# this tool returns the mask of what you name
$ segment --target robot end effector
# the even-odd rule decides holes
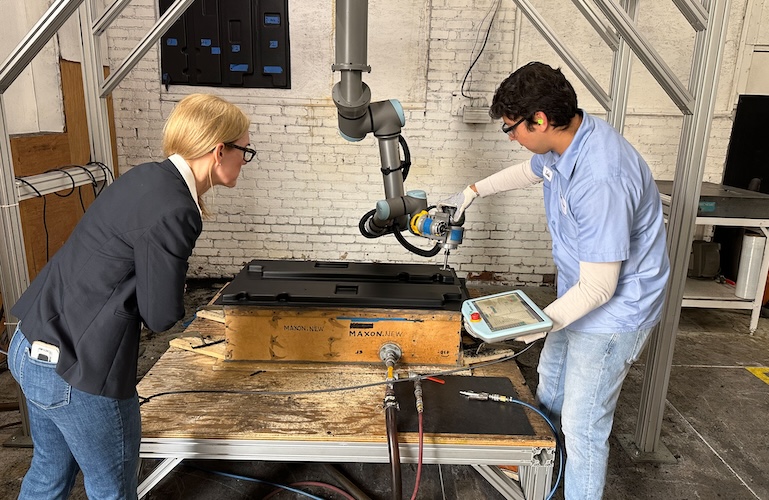
[[[444,269],[448,267],[448,258],[451,250],[456,249],[462,243],[464,232],[464,217],[460,217],[458,221],[454,221],[456,207],[446,205],[427,207],[426,192],[420,190],[413,190],[398,198],[391,198],[377,202],[376,208],[363,216],[358,227],[364,236],[374,238],[392,232],[403,246],[413,252],[425,257],[431,257],[437,255],[442,248],[444,252]],[[409,244],[401,234],[397,221],[405,216],[409,219],[408,228],[412,234],[434,240],[436,243],[432,250],[424,250]]]
[[[456,249],[463,241],[464,229],[462,225],[464,222],[464,216],[460,217],[458,221],[454,221],[455,207],[439,205],[432,213],[425,210],[412,216],[410,224],[411,233],[438,241],[436,247],[444,249],[444,269],[448,268],[448,260],[450,251]]]

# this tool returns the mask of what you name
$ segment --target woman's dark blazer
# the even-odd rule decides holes
[[[40,340],[60,347],[60,356],[56,371],[74,387],[88,393],[122,399],[132,397],[135,393],[139,341],[142,322],[153,331],[165,331],[184,316],[183,296],[188,260],[202,229],[200,212],[183,178],[171,161],[167,160],[161,163],[147,163],[132,168],[104,190],[88,209],[65,244],[53,257],[10,310],[21,321],[21,329],[29,341]]]

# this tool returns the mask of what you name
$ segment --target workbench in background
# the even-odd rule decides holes
[[[757,192],[712,183],[704,182],[701,187],[701,191],[695,225],[702,225],[754,228],[769,239],[769,195]],[[713,280],[701,280],[686,278],[682,307],[733,309],[749,310],[751,314],[750,327],[751,334],[757,329],[769,270],[769,244],[766,243],[758,273],[756,290],[751,298],[744,299],[735,295],[735,286]],[[667,217],[672,200],[673,181],[656,181],[662,198],[663,211]]]
[[[329,393],[272,396],[232,393],[236,391],[301,391],[342,387],[381,382],[385,376],[384,365],[225,361],[223,343],[215,343],[224,338],[224,324],[214,320],[196,318],[187,329],[184,337],[176,340],[136,387],[141,398],[151,398],[141,406],[142,422],[141,458],[163,460],[139,486],[140,497],[146,493],[184,459],[248,460],[287,462],[355,463],[389,463],[389,457],[383,407],[384,385]],[[532,435],[439,434],[425,433],[423,463],[471,465],[507,498],[544,499],[551,488],[555,446],[554,439],[546,423],[532,411],[525,409],[524,414],[532,430]],[[471,371],[474,376],[508,378],[522,401],[533,404],[533,399],[515,362],[505,362]],[[401,463],[416,463],[418,456],[418,433],[399,432]],[[496,465],[518,465],[522,488],[499,470]],[[444,366],[409,367],[421,373],[431,373],[448,369]],[[482,409],[497,402],[476,402]]]

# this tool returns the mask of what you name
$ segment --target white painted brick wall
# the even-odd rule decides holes
[[[214,217],[206,223],[189,265],[191,277],[230,277],[253,258],[410,262],[428,262],[402,248],[392,236],[371,240],[360,236],[357,222],[384,194],[377,143],[371,136],[357,143],[347,143],[337,133],[336,110],[329,96],[338,76],[330,71],[334,56],[332,1],[306,2],[290,1],[293,90],[171,87],[168,91],[161,87],[158,50],[151,50],[114,92],[120,170],[160,157],[162,125],[176,102],[189,92],[215,92],[240,105],[251,118],[251,142],[259,155],[244,168],[236,189],[217,188],[205,197]],[[403,102],[407,120],[403,133],[409,144],[413,163],[405,189],[424,189],[431,204],[506,166],[530,157],[529,153],[499,133],[499,124],[464,124],[457,110],[471,100],[461,98],[460,84],[486,33],[484,19],[495,0],[370,0],[370,12],[389,11],[403,20],[403,45],[379,16],[370,16],[368,61],[373,73],[364,75],[376,99],[398,98]],[[539,284],[552,282],[553,265],[540,188],[531,188],[477,200],[467,215],[465,243],[451,254],[450,263],[467,278],[508,283]],[[602,114],[602,109],[524,17],[516,34],[517,12],[513,1],[502,1],[484,52],[477,62],[464,92],[490,102],[495,86],[518,65],[535,59],[563,68],[578,91],[581,105],[591,113]],[[625,136],[645,157],[658,179],[673,179],[682,120],[677,108],[635,59]],[[568,0],[532,2],[604,88],[608,90],[612,54]],[[719,182],[731,131],[733,99],[730,92],[746,0],[733,0],[728,38],[704,180]],[[683,82],[688,78],[693,36],[671,2],[642,2],[639,23]],[[111,64],[116,67],[152,26],[156,10],[152,0],[134,1],[108,31]],[[402,64],[393,68],[380,64],[385,54],[397,56]],[[410,242],[427,249],[432,244],[409,235]],[[655,22],[663,15],[667,23]]]

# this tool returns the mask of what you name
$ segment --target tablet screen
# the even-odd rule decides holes
[[[490,331],[496,331],[529,325],[533,325],[544,321],[518,294],[511,293],[509,294],[498,295],[473,301],[475,306],[489,327]]]

